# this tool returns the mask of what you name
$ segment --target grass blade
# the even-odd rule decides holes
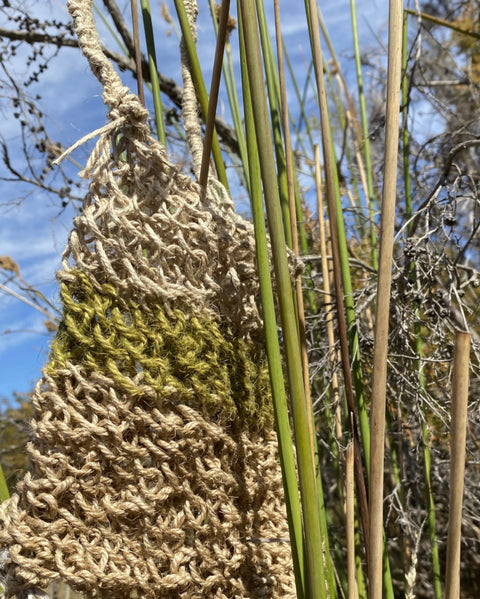
[[[154,106],[155,118],[158,140],[166,147],[166,136],[163,115],[163,111],[160,90],[160,85],[158,75],[156,54],[151,15],[150,5],[149,0],[140,0],[147,48],[150,77]]]
[[[255,5],[253,0],[241,0],[240,4],[245,42],[248,74],[252,98],[253,114],[257,136],[257,142],[268,222],[272,248],[272,253],[282,326],[297,450],[297,459],[304,528],[305,550],[305,574],[306,598],[326,599],[326,590],[319,506],[317,500],[316,475],[312,456],[298,337],[298,332],[287,260],[286,246],[273,150],[271,146],[271,133],[269,125],[267,102],[263,85],[258,85],[263,79],[260,44],[258,34]]]
[[[197,96],[202,112],[204,121],[206,121],[208,112],[208,96],[204,80],[202,71],[198,57],[195,44],[183,0],[174,0],[175,5],[184,41],[190,64],[190,71],[194,83]],[[213,132],[212,152],[218,179],[228,191],[229,189],[225,166],[216,131]]]

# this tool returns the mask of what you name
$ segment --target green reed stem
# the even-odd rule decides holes
[[[166,146],[166,135],[163,116],[163,109],[160,91],[160,86],[158,76],[156,53],[149,0],[140,0],[145,35],[148,55],[148,61],[152,92],[154,107],[157,135],[160,143]]]
[[[442,599],[442,592],[441,573],[438,544],[436,519],[435,502],[432,486],[431,465],[431,454],[429,444],[430,443],[428,426],[426,422],[422,419],[422,433],[423,449],[424,471],[425,488],[427,508],[427,519],[431,549],[431,556],[433,575],[433,582],[435,599]],[[421,356],[423,352],[423,345],[419,336],[419,330],[415,330],[416,337],[417,355]],[[425,385],[425,377],[420,373],[421,379],[420,384],[423,389]],[[417,341],[421,342],[417,346]]]
[[[351,331],[356,335],[355,314],[351,284],[345,228],[343,220],[343,212],[340,197],[336,164],[330,126],[330,121],[323,75],[323,62],[318,28],[311,25],[318,21],[316,1],[312,0],[304,0],[306,9],[319,104],[327,200],[330,223],[338,329],[343,369],[345,392],[349,414],[348,420],[355,446],[355,465],[358,500],[366,548],[368,552],[368,510],[365,480],[361,458],[360,436],[358,431],[355,401],[350,363],[350,350],[358,352],[358,342],[352,347],[348,347],[352,340]],[[361,362],[357,362],[356,368],[353,372],[353,376],[358,377]],[[359,378],[356,382],[363,393],[363,380]],[[347,329],[347,322],[352,322],[352,329]]]
[[[279,5],[278,0],[274,0],[275,28],[277,44],[277,53],[280,99],[281,122],[284,136],[284,152],[286,163],[287,193],[291,229],[292,249],[296,256],[300,256],[297,222],[293,158],[291,142],[287,96],[284,67],[284,62],[281,39],[282,40]],[[301,274],[298,274],[295,279],[296,303],[297,301],[299,335],[302,355],[302,363],[307,406],[311,405],[309,370],[305,326],[305,317]],[[311,438],[313,439],[313,413],[310,419]]]
[[[305,408],[309,424],[312,446],[313,460],[316,465],[317,479],[317,490],[320,514],[321,532],[324,544],[324,556],[326,575],[330,597],[333,599],[336,595],[336,588],[335,577],[331,559],[326,521],[326,515],[323,494],[322,482],[320,476],[320,468],[318,460],[318,447],[314,430],[313,408],[311,398],[309,367],[307,349],[304,303],[301,274],[295,278],[295,286],[299,337],[302,361],[306,405]],[[295,189],[295,182],[293,156],[291,145],[287,93],[283,55],[279,4],[278,0],[274,0],[275,24],[277,47],[278,71],[280,90],[282,124],[285,143],[286,169],[288,188],[288,195],[292,233],[292,248],[296,256],[300,256],[297,220],[298,216]]]
[[[10,495],[2,467],[0,466],[0,503],[1,503],[6,500],[9,499]]]
[[[282,470],[295,576],[298,599],[304,599],[304,551],[303,547],[301,506],[298,491],[296,470],[285,388],[280,348],[277,329],[276,315],[270,269],[270,264],[263,206],[262,185],[249,81],[246,66],[244,39],[241,18],[239,18],[239,35],[245,118],[247,151],[250,177],[249,184],[252,213],[255,233],[257,265],[258,269],[263,320],[274,411],[279,447],[279,457]]]
[[[270,108],[270,118],[272,125],[272,132],[273,136],[276,160],[276,165],[279,193],[283,218],[285,236],[288,247],[292,248],[292,237],[288,193],[288,187],[286,169],[286,159],[284,146],[283,142],[279,101],[280,95],[278,75],[276,64],[264,9],[263,0],[255,0],[260,37],[263,54],[263,61],[268,94],[268,104]]]
[[[208,107],[209,101],[201,67],[196,50],[195,42],[191,30],[183,0],[174,0],[176,10],[180,25],[185,46],[190,64],[191,73],[197,96],[202,112],[204,121],[207,121]],[[228,191],[229,189],[225,166],[216,132],[214,130],[212,144],[212,152],[218,179]]]
[[[326,599],[326,585],[323,558],[323,545],[321,531],[320,513],[317,499],[317,486],[306,406],[296,319],[288,266],[285,239],[273,150],[271,144],[272,134],[269,126],[267,100],[263,85],[259,85],[264,77],[254,0],[240,0],[240,9],[244,31],[247,69],[252,100],[253,115],[257,137],[257,146],[272,249],[272,254],[279,304],[282,327],[297,452],[298,471],[304,528],[305,556],[305,598]]]
[[[355,308],[349,261],[348,246],[333,145],[330,129],[330,120],[323,79],[323,71],[321,67],[323,63],[318,30],[311,25],[318,19],[311,19],[311,12],[318,12],[313,2],[310,10],[309,0],[305,1],[315,75],[319,91],[318,95],[320,106],[327,200],[332,233],[332,251],[336,273],[341,273],[339,280],[335,279],[337,310],[338,318],[343,319],[342,313],[344,308],[346,321],[345,326],[348,338],[348,346],[342,349],[342,361],[347,388],[349,387],[349,380],[353,380],[353,385],[355,392],[355,401],[352,394],[347,393],[347,398],[350,403],[349,410],[357,410],[361,434],[362,446],[367,476],[370,468],[369,450],[370,440],[369,422],[366,403]],[[356,448],[355,456],[356,464],[361,454],[360,448]],[[364,527],[368,518],[363,518]],[[344,307],[340,306],[343,297]],[[366,510],[365,504],[361,509]],[[353,423],[349,417],[349,424]],[[340,340],[342,345],[343,334]]]

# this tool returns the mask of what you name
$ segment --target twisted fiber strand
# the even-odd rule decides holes
[[[181,70],[183,85],[182,112],[183,121],[186,138],[192,156],[193,168],[196,179],[199,180],[203,149],[202,133],[200,121],[198,113],[198,99],[190,68],[190,63],[186,46],[183,35],[180,44]],[[197,38],[196,29],[196,21],[198,13],[198,8],[196,0],[185,0],[184,5],[193,39],[196,43]]]
[[[114,68],[103,52],[93,16],[92,5],[92,0],[67,0],[67,7],[73,19],[80,48],[87,59],[94,74],[102,85],[103,91],[103,101],[110,109],[108,115],[110,123],[84,136],[59,156],[53,163],[57,165],[81,145],[100,135],[100,138],[91,154],[86,166],[79,175],[88,178],[101,155],[109,151],[112,137],[113,139],[127,126],[136,130],[134,135],[140,139],[146,139],[149,133],[148,120],[149,112],[142,104],[137,96],[124,86]]]
[[[129,89],[123,85],[113,66],[104,54],[102,50],[92,11],[92,0],[68,0],[67,5],[70,14],[74,21],[76,34],[78,39],[79,45],[88,61],[92,71],[102,85],[103,90],[103,98],[106,105],[110,107],[110,118],[114,120],[125,115],[131,121],[145,122],[148,117],[148,111],[144,109],[136,95],[131,93]]]

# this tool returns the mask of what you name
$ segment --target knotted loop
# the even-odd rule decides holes
[[[88,177],[98,158],[103,151],[108,153],[108,149],[113,145],[111,140],[122,134],[129,128],[134,130],[133,136],[140,140],[145,140],[150,132],[148,124],[149,112],[142,104],[137,96],[127,87],[123,85],[113,66],[102,50],[92,10],[92,0],[68,0],[67,5],[74,22],[80,48],[87,59],[92,71],[103,87],[103,101],[109,108],[108,116],[110,123],[84,136],[69,148],[55,160],[53,164],[59,164],[78,147],[96,137],[100,138],[88,161],[85,169],[81,172],[81,176]]]
[[[130,125],[137,126],[144,128],[147,122],[149,114],[148,110],[142,105],[138,97],[127,88],[123,87],[120,96],[115,98],[115,102],[110,103],[110,109],[108,113],[108,118],[112,121],[116,121],[125,119]],[[147,126],[144,133],[148,133],[149,130]]]
[[[108,118],[112,121],[117,121],[124,118],[131,124],[138,124],[142,125],[147,122],[149,114],[147,109],[143,107],[138,97],[127,87],[123,85],[121,80],[110,61],[103,52],[92,11],[92,0],[68,0],[67,5],[74,22],[80,48],[87,59],[92,71],[102,85],[104,102],[109,108]]]
[[[103,97],[104,103],[114,109],[122,104],[122,99],[127,95],[131,94],[130,90],[123,85],[119,76],[108,59],[103,52],[95,22],[92,9],[92,0],[68,0],[67,5],[70,14],[73,18],[80,48],[87,59],[92,71],[99,81],[103,89]]]

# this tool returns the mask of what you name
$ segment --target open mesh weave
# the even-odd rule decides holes
[[[206,193],[168,162],[165,148],[150,137],[146,111],[135,96],[124,87],[100,50],[89,0],[69,0],[81,46],[104,89],[110,121],[103,129],[83,175],[92,178],[81,216],[76,217],[59,274],[64,317],[52,345],[50,360],[34,393],[33,441],[28,448],[33,466],[11,499],[0,506],[0,544],[8,593],[21,595],[30,589],[43,588],[59,577],[88,597],[123,599],[136,597],[193,598],[295,597],[276,437],[272,429],[268,373],[261,337],[261,324],[256,305],[257,287],[252,226],[237,215],[232,202],[219,183],[211,179]]]

